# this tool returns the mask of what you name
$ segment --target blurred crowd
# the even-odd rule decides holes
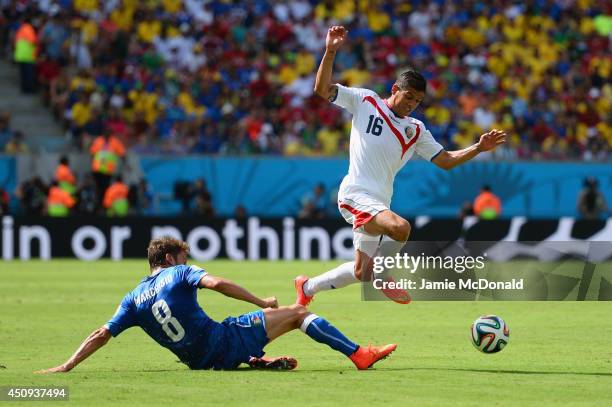
[[[448,150],[470,145],[479,134],[493,127],[503,128],[511,135],[509,144],[495,153],[500,159],[558,159],[607,160],[612,142],[610,36],[612,28],[610,2],[589,0],[481,1],[440,0],[424,1],[328,0],[324,1],[134,0],[1,0],[0,35],[5,46],[12,44],[21,24],[31,24],[37,36],[37,79],[46,101],[71,134],[76,148],[87,149],[93,138],[108,129],[125,143],[128,150],[144,153],[272,154],[329,156],[347,153],[349,118],[328,103],[313,96],[314,75],[324,47],[325,34],[330,24],[344,24],[349,30],[350,40],[337,55],[335,70],[337,80],[350,86],[367,87],[387,95],[397,72],[408,65],[420,69],[429,81],[428,96],[416,114]]]
[[[133,216],[156,216],[160,199],[173,200],[181,205],[176,214],[187,215],[196,215],[200,218],[213,218],[216,214],[213,204],[213,199],[204,179],[200,178],[193,181],[175,181],[174,192],[171,196],[163,196],[156,194],[144,178],[127,182],[121,174],[129,165],[125,159],[125,150],[120,140],[107,133],[94,139],[89,152],[91,156],[91,168],[76,170],[67,155],[61,156],[48,183],[40,176],[35,176],[18,185],[14,193],[15,200],[12,204],[9,192],[0,187],[0,215],[9,214],[36,216],[64,217],[74,215],[118,217]],[[242,206],[238,206],[234,215],[238,219],[246,218],[246,209]]]
[[[11,116],[9,112],[5,111],[0,111],[0,153],[5,153],[11,155],[29,153],[29,148],[25,140],[24,132],[18,130],[14,130],[11,125]]]
[[[64,217],[70,215],[100,215],[112,217],[122,217],[130,215],[148,215],[153,213],[153,204],[154,196],[147,182],[143,179],[129,185],[124,180],[120,171],[125,165],[125,149],[121,141],[108,133],[94,139],[89,151],[91,155],[91,168],[84,172],[79,179],[67,156],[62,156],[57,164],[50,182],[46,183],[40,176],[36,176],[20,184],[15,192],[16,197],[19,201],[19,213],[30,216],[39,216]]]
[[[64,182],[59,182],[55,179],[48,184],[40,177],[35,177],[19,185],[16,192],[16,196],[19,202],[18,207],[10,210],[7,191],[6,205],[3,214],[10,213],[31,216],[39,216],[62,217],[74,215],[120,217],[131,215],[152,215],[153,194],[144,178],[138,182],[127,185],[120,176],[116,177],[106,190],[100,191],[92,175],[87,173],[82,179],[78,180],[72,185],[68,185]]]

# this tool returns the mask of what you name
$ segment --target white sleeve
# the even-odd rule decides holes
[[[345,109],[353,114],[355,113],[359,104],[365,96],[372,93],[370,90],[359,88],[346,87],[340,84],[336,84],[338,91],[336,97],[331,102]]]
[[[421,124],[423,130],[419,138],[416,143],[416,153],[420,156],[426,160],[430,161],[434,159],[438,154],[444,150],[443,146],[436,141],[429,130],[428,130]]]

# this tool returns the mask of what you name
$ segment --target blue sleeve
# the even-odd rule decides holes
[[[136,321],[131,301],[128,294],[122,301],[111,320],[107,322],[106,326],[109,330],[112,336],[114,337],[118,335],[126,329],[136,325]]]
[[[197,288],[201,278],[205,276],[208,272],[197,266],[191,265],[186,267],[183,274],[183,278],[186,284],[191,287]]]

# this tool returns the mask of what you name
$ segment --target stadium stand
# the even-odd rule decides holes
[[[440,1],[264,1],[244,2],[187,0],[183,1],[90,0],[21,2],[1,1],[4,23],[1,36],[5,47],[11,46],[21,17],[30,17],[39,37],[38,79],[50,108],[72,135],[75,146],[84,149],[106,126],[123,139],[132,152],[149,153],[266,154],[320,156],[347,153],[347,118],[312,95],[313,76],[322,51],[326,29],[333,22],[349,27],[351,42],[337,57],[337,79],[349,85],[370,87],[382,93],[387,92],[397,71],[410,64],[422,70],[430,82],[428,96],[419,112],[435,136],[448,148],[467,146],[482,131],[497,125],[511,134],[511,141],[495,158],[607,160],[612,140],[610,108],[612,88],[606,79],[610,76],[610,6],[597,1],[536,1],[521,3],[499,0],[490,2]]]

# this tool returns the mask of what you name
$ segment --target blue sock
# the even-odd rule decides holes
[[[314,314],[310,314],[303,321],[300,329],[317,342],[325,344],[333,349],[342,353],[347,356],[349,356],[357,350],[358,346],[347,338],[337,329],[326,320]]]

